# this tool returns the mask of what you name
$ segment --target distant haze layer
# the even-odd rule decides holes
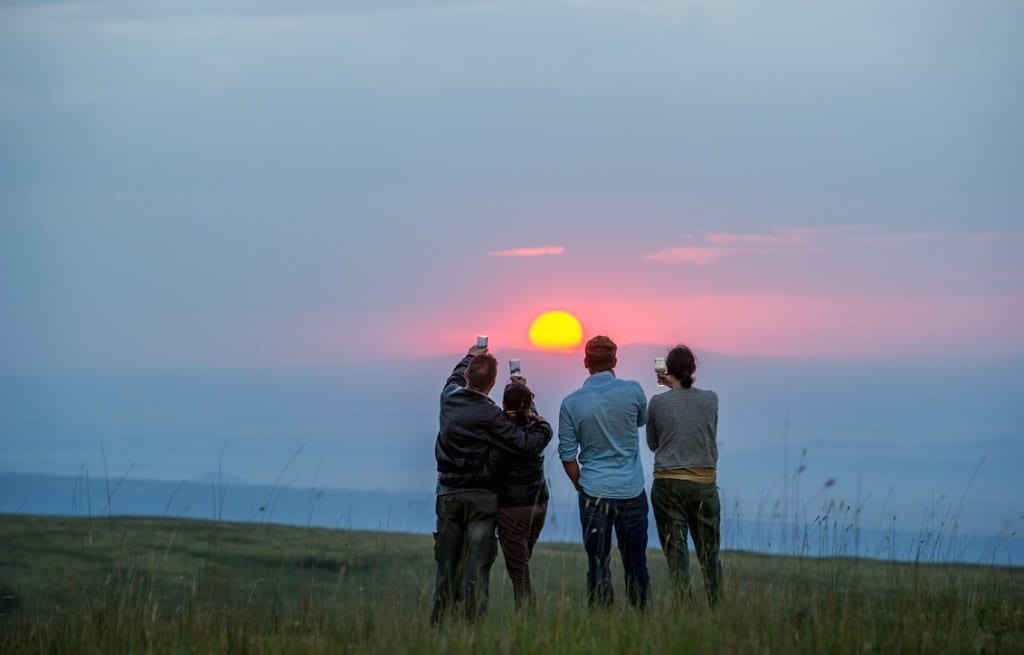
[[[4,376],[0,385],[0,443],[4,470],[116,479],[127,477],[176,481],[217,480],[290,486],[432,493],[435,476],[433,453],[440,387],[460,355],[347,368],[82,374],[62,376]],[[853,363],[730,357],[709,352],[700,359],[696,385],[716,390],[720,397],[720,487],[733,512],[767,519],[785,512],[817,515],[829,501],[854,508],[873,528],[897,515],[904,526],[936,514],[956,518],[960,528],[983,534],[1019,528],[1021,493],[1016,479],[1024,459],[1024,409],[1018,399],[1024,384],[1024,362],[914,359]],[[587,376],[580,356],[499,352],[501,358],[519,357],[542,414],[556,424],[560,399]],[[623,349],[618,375],[640,380],[649,395],[660,392],[649,367],[661,349],[651,346]],[[572,494],[551,445],[545,466],[555,495],[564,499]],[[650,481],[652,454],[643,446],[643,467]]]

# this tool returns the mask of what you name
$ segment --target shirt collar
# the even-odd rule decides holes
[[[604,371],[592,374],[585,380],[584,384],[597,384],[614,379],[615,377],[612,371]]]

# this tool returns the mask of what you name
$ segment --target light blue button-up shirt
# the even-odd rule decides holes
[[[638,428],[646,424],[648,419],[647,400],[640,384],[635,381],[617,379],[611,372],[600,372],[590,376],[581,388],[572,393],[563,400],[559,413],[558,451],[561,461],[578,460],[581,468],[580,487],[588,496],[617,499],[634,498],[644,490],[644,480],[639,453],[640,445]]]

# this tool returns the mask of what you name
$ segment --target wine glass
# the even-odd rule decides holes
[[[654,360],[654,370],[658,375],[662,375],[667,373],[667,367],[665,357],[656,357]],[[667,387],[659,381],[656,387],[661,388]]]

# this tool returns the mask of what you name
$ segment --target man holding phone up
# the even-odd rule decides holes
[[[498,494],[501,484],[497,471],[501,453],[522,451],[540,453],[552,438],[552,428],[546,420],[534,413],[523,427],[518,425],[488,396],[497,378],[497,361],[487,351],[486,343],[479,342],[458,363],[447,380],[440,399],[440,426],[435,446],[438,476],[436,506],[435,558],[437,565],[431,620],[436,625],[457,602],[467,620],[476,619],[486,608],[489,589],[489,573],[497,554],[495,534],[498,510]]]

